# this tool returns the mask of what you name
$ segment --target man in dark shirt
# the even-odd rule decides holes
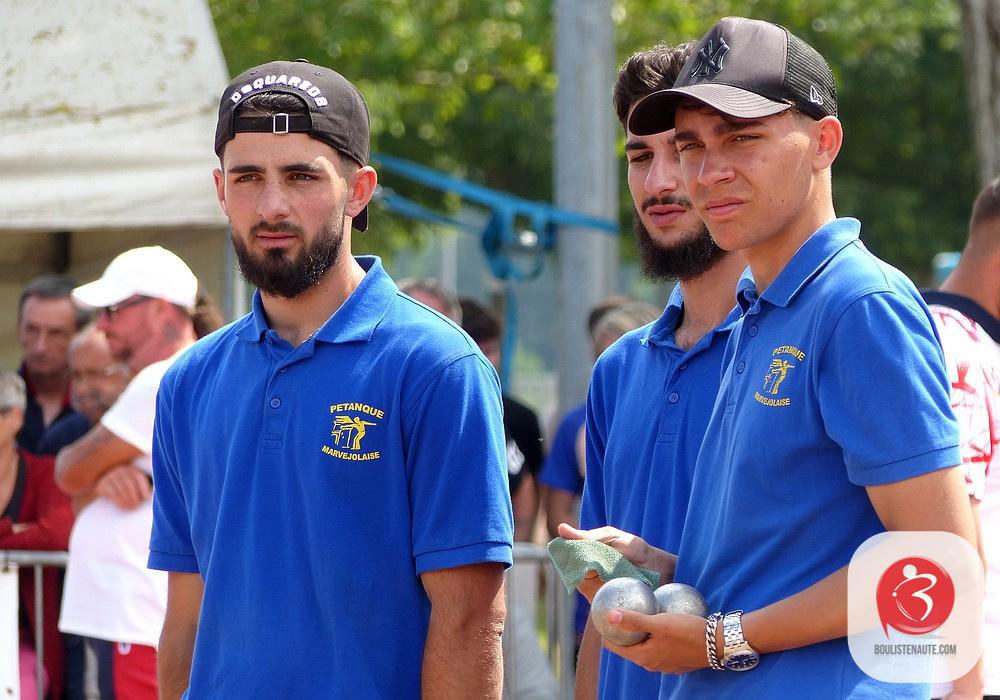
[[[71,408],[69,390],[70,380],[67,357],[69,342],[73,335],[87,323],[88,314],[73,305],[70,294],[75,285],[74,280],[58,275],[43,275],[33,280],[22,290],[18,308],[18,340],[22,349],[23,359],[19,372],[26,384],[27,400],[23,426],[17,437],[18,446],[30,452],[38,453],[41,440],[46,430],[63,421],[77,421],[83,423],[87,420]]]

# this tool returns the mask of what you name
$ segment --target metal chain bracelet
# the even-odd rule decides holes
[[[716,649],[716,632],[718,624],[723,616],[721,611],[709,615],[706,622],[706,648],[709,667],[714,670],[721,671],[726,670],[720,662],[717,656]]]

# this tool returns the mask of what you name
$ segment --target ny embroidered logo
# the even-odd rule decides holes
[[[692,72],[692,77],[707,77],[714,73],[717,74],[722,70],[725,57],[730,48],[722,37],[718,38],[719,43],[716,46],[714,39],[709,39],[707,43],[698,52],[699,63]]]

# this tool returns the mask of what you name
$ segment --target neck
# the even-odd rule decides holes
[[[300,345],[315,333],[343,304],[360,284],[365,275],[365,271],[348,251],[341,254],[337,261],[317,284],[294,298],[287,298],[261,294],[261,301],[269,323],[278,335],[296,347]]]
[[[5,484],[11,481],[16,474],[20,458],[15,439],[11,439],[0,444],[0,484]]]
[[[65,396],[69,383],[69,374],[68,370],[57,373],[42,375],[34,374],[25,366],[25,373],[29,380],[36,397],[61,399]]]
[[[958,265],[941,285],[940,290],[964,296],[975,301],[995,317],[1000,319],[1000,281],[997,271],[1000,267],[995,264],[989,264],[991,259],[974,256],[964,253]],[[1000,254],[996,258],[1000,261]]]
[[[714,267],[697,277],[679,281],[684,300],[683,318],[675,333],[675,342],[686,349],[691,347],[702,337],[721,324],[736,304],[735,291],[737,283],[746,266],[746,261],[739,252],[726,254]]]
[[[762,293],[775,279],[806,240],[810,238],[814,232],[824,225],[834,220],[836,216],[831,199],[827,196],[819,195],[819,200],[804,208],[802,212],[780,231],[770,236],[760,244],[744,249],[743,252],[751,268],[758,293]]]
[[[151,335],[141,346],[134,350],[128,360],[129,367],[133,374],[156,362],[172,357],[176,353],[194,343],[196,338],[192,324],[188,321],[177,320],[165,323],[159,328],[158,333]]]

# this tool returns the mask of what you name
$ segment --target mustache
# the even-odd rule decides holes
[[[666,195],[661,197],[652,197],[648,198],[642,202],[640,209],[644,212],[650,207],[656,205],[672,205],[681,206],[690,211],[694,208],[689,198],[672,195]]]
[[[272,223],[261,221],[252,226],[249,231],[249,235],[255,235],[262,232],[275,233],[290,233],[301,236],[303,233],[303,229],[288,222],[274,222]]]

